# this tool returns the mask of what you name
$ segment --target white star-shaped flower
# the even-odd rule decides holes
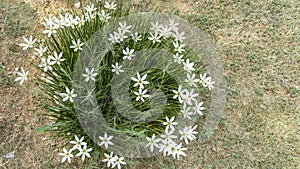
[[[86,160],[85,159],[85,157],[91,158],[89,157],[91,157],[89,153],[90,152],[92,151],[92,148],[87,149],[87,145],[85,143],[85,146],[84,144],[82,148],[81,146],[78,148],[79,152],[76,156],[81,156],[82,161]]]
[[[140,41],[142,36],[143,35],[139,35],[138,32],[133,33],[135,34],[131,34],[132,39],[136,42]]]
[[[61,96],[63,97],[63,101],[71,100],[69,101],[73,103],[73,98],[77,97],[77,94],[74,94],[74,90],[73,88],[70,92],[70,90],[67,86],[66,89],[66,93],[62,93]]]
[[[48,57],[52,60],[51,64],[56,64],[60,65],[61,63],[62,62],[66,60],[63,58],[62,59],[62,55],[64,53],[60,52],[58,55],[56,51],[54,51],[54,56],[50,56]]]
[[[22,85],[24,81],[27,81],[28,77],[28,75],[29,71],[25,71],[22,67],[21,70],[23,72],[17,72],[15,73],[19,75],[20,76],[16,78],[15,81],[20,81],[20,85]]]
[[[126,165],[126,162],[124,161],[124,157],[118,157],[116,154],[115,156],[114,159],[115,157],[115,162],[112,167],[113,168],[117,166],[118,169],[121,169],[121,164],[124,165]]]
[[[113,2],[110,3],[106,1],[105,2],[104,8],[111,10],[116,10],[116,7],[118,5]]]
[[[139,88],[139,92],[134,92],[134,93],[137,97],[136,96],[136,101],[142,100],[140,101],[144,102],[144,98],[150,97],[151,96],[145,93],[147,93],[147,89],[143,90],[142,88]]]
[[[152,153],[154,149],[154,147],[159,148],[158,142],[160,142],[160,141],[159,137],[158,139],[155,138],[155,134],[154,133],[150,139],[150,137],[146,137],[147,141],[148,141],[148,145],[147,143],[146,147],[150,146],[150,149]]]
[[[182,96],[185,91],[186,90],[182,90],[182,86],[180,84],[177,91],[176,90],[172,90],[174,91],[172,92],[176,94],[173,96],[173,100],[174,99],[178,98],[179,102],[182,103]]]
[[[161,31],[162,25],[161,25],[157,22],[154,24],[152,21],[151,24],[150,30],[151,30],[155,33],[157,33]]]
[[[24,37],[23,38],[25,43],[23,44],[19,44],[19,46],[23,47],[23,50],[25,50],[29,48],[33,48],[34,42],[35,44],[36,39],[33,40],[33,38],[31,34],[29,38],[30,39],[28,39]]]
[[[189,107],[185,105],[183,105],[183,109],[180,110],[180,114],[183,115],[184,118],[192,119],[191,118],[190,116],[193,115],[193,112],[191,112],[191,107]]]
[[[37,52],[34,52],[34,56],[35,55],[42,57],[45,52],[47,51],[47,47],[43,47],[42,45],[39,45],[39,48],[35,48],[33,49]]]
[[[116,158],[113,153],[112,151],[110,154],[110,155],[106,153],[104,153],[105,159],[102,160],[102,162],[107,162],[107,167],[110,168],[110,167],[115,165]]]
[[[82,45],[83,47],[84,43],[81,43],[80,39],[77,39],[77,43],[75,40],[72,40],[72,44],[74,45],[69,47],[72,48],[73,48],[75,52],[79,50],[81,51],[82,49]]]
[[[130,29],[133,27],[130,25],[127,26],[126,21],[123,22],[125,23],[119,22],[119,26],[121,27],[117,28],[122,31],[120,32],[126,33],[126,32],[130,33]]]
[[[83,141],[84,139],[84,137],[81,137],[80,140],[76,134],[75,136],[75,141],[70,141],[71,144],[74,144],[74,147],[72,148],[77,149],[75,148],[79,149],[82,145],[84,145],[88,144]]]
[[[170,120],[166,115],[166,122],[161,123],[166,126],[165,130],[168,131],[169,129],[174,130],[176,129],[173,127],[179,123],[175,122],[175,116],[172,116]]]
[[[133,77],[131,77],[131,81],[132,80],[136,82],[133,87],[135,87],[139,86],[139,88],[144,89],[144,85],[149,84],[149,83],[150,82],[146,81],[147,75],[148,74],[146,74],[141,77],[138,71],[137,74],[137,78]]]
[[[183,55],[179,55],[179,53],[176,53],[174,56],[173,54],[174,62],[180,64],[184,61],[183,59]]]
[[[211,77],[210,76],[206,82],[206,84],[209,90],[211,90],[215,87],[212,85],[216,82],[212,81]]]
[[[203,115],[203,112],[202,111],[206,109],[203,107],[202,108],[203,102],[199,102],[199,103],[196,101],[193,108],[194,112],[194,114]]]
[[[175,52],[181,53],[185,51],[184,46],[185,48],[185,44],[179,44],[178,41],[174,41],[176,42],[173,42],[173,44]]]
[[[41,57],[41,62],[42,62],[39,66],[39,67],[43,67],[44,72],[47,72],[48,70],[52,71],[53,70],[52,65],[55,63],[53,62],[52,62],[50,57],[46,58],[48,59],[42,58]]]
[[[116,161],[116,159],[113,152],[110,152],[110,155],[106,153],[104,153],[105,159],[101,161],[103,162],[107,162],[107,167],[110,168],[110,166],[114,166]]]
[[[59,153],[60,156],[63,156],[63,160],[62,158],[61,163],[62,163],[67,160],[70,164],[71,162],[71,158],[75,156],[72,154],[73,149],[67,150],[64,148],[63,149],[64,152],[63,153]]]
[[[88,82],[90,80],[95,81],[95,76],[96,78],[97,74],[98,73],[94,72],[94,68],[93,67],[90,71],[87,67],[85,68],[86,74],[82,74],[83,77],[85,77],[85,81]]]
[[[185,83],[186,82],[191,86],[197,87],[196,83],[200,81],[200,80],[195,78],[196,75],[194,74],[191,75],[190,73],[187,73],[187,79],[185,79]]]
[[[184,95],[182,97],[188,100],[185,102],[189,105],[192,105],[192,102],[197,102],[196,96],[197,97],[200,95],[198,93],[194,93],[194,89],[189,90],[191,91],[187,90],[186,90]]]
[[[105,11],[103,10],[101,10],[101,13],[98,13],[99,19],[104,22],[110,21],[108,20],[112,18],[111,17],[109,13],[105,13]]]
[[[172,141],[173,143],[173,139],[176,139],[177,137],[178,136],[173,134],[175,130],[168,130],[170,131],[165,130],[164,134],[161,135],[161,138],[167,140],[168,141]]]
[[[132,57],[136,56],[132,53],[134,53],[134,49],[130,49],[127,47],[126,49],[122,51],[124,55],[123,58],[124,59],[126,59],[131,60],[132,58]]]
[[[184,34],[186,33],[182,32],[180,34],[178,30],[175,30],[175,33],[173,33],[173,37],[174,37],[176,42],[177,41],[183,42],[184,39],[186,39],[186,37],[184,37]]]
[[[87,5],[86,7],[83,8],[89,13],[91,13],[97,10],[97,8],[93,5],[95,4],[91,4],[91,6]]]
[[[111,141],[113,137],[114,136],[110,136],[108,137],[106,132],[105,132],[103,137],[101,136],[99,136],[99,138],[101,141],[99,145],[100,146],[104,145],[106,149],[107,149],[109,145],[114,145]]]
[[[123,72],[125,71],[121,69],[122,67],[122,65],[120,65],[117,63],[114,64],[116,65],[112,64],[113,70],[112,68],[112,72],[114,72],[118,75]]]
[[[184,68],[183,66],[184,70],[185,70],[189,73],[190,73],[195,70],[193,66],[194,66],[194,64],[192,61],[191,64],[189,59],[187,59],[186,62],[183,62]]]
[[[160,38],[162,37],[160,36],[159,36],[157,32],[156,31],[153,35],[152,32],[150,32],[150,37],[147,38],[152,41],[154,45],[156,42],[161,42]]]

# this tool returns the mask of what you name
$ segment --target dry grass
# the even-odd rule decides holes
[[[226,111],[227,116],[222,122],[212,138],[204,144],[194,143],[188,158],[184,161],[178,162],[161,159],[150,159],[135,163],[136,168],[274,168],[299,168],[300,164],[299,136],[300,88],[300,48],[299,39],[300,3],[296,1],[264,1],[260,2],[240,1],[225,1],[217,0],[213,1],[179,0],[173,1],[169,0],[161,1],[132,0],[132,4],[137,8],[146,11],[153,9],[159,4],[161,11],[174,13],[189,20],[205,32],[212,41],[223,60],[225,72],[228,83],[228,93]],[[44,14],[59,12],[55,9],[63,7],[67,10],[69,4],[61,1],[50,1],[36,0],[26,4],[12,0],[10,1],[0,1],[0,41],[0,84],[1,88],[0,93],[0,154],[4,154],[14,150],[17,156],[13,159],[6,159],[0,158],[0,168],[77,168],[77,163],[71,166],[61,165],[57,156],[56,142],[51,140],[46,135],[34,133],[34,129],[47,122],[38,115],[42,111],[37,105],[38,95],[31,82],[21,87],[13,81],[15,77],[13,73],[16,67],[30,67],[29,63],[34,58],[25,54],[14,44],[19,42],[23,35],[39,30],[38,22]],[[46,136],[46,140],[41,139]]]

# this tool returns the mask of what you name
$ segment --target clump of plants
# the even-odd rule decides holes
[[[180,118],[194,122],[198,118],[203,116],[206,110],[204,102],[200,96],[201,91],[214,89],[214,81],[205,73],[201,62],[191,50],[185,44],[185,33],[179,31],[177,21],[170,19],[167,23],[151,22],[149,32],[141,33],[133,30],[134,26],[125,21],[119,21],[119,19],[130,14],[130,10],[126,10],[117,2],[104,2],[97,1],[89,4],[76,3],[72,12],[55,16],[50,15],[42,21],[45,27],[40,40],[36,40],[30,34],[29,38],[24,37],[24,44],[20,44],[23,49],[32,51],[38,58],[38,63],[33,63],[43,76],[37,77],[31,77],[36,81],[44,96],[42,104],[46,111],[45,116],[49,117],[52,121],[50,125],[45,125],[41,130],[50,132],[56,137],[66,142],[59,155],[63,157],[61,162],[71,162],[73,158],[80,157],[82,161],[92,157],[103,162],[108,167],[121,169],[122,165],[126,165],[126,158],[118,154],[109,151],[109,147],[114,147],[119,140],[108,132],[103,131],[93,139],[83,127],[76,112],[74,105],[78,100],[85,100],[74,87],[73,80],[75,66],[78,60],[85,56],[81,52],[89,48],[88,41],[95,33],[111,22],[118,21],[118,27],[107,35],[107,41],[112,46],[97,66],[93,67],[83,67],[80,75],[85,83],[95,83],[94,91],[99,110],[109,126],[120,133],[143,139],[148,143],[144,146],[151,152],[159,152],[165,156],[169,156],[179,160],[185,156],[189,143],[197,139],[197,131],[198,125],[190,123],[182,123],[176,120]],[[148,68],[140,71],[131,69],[131,65],[134,61],[154,57],[138,52],[149,49],[159,49],[168,51],[169,58],[167,61],[176,68],[173,73],[180,72],[181,81],[175,78],[172,73],[156,68]],[[126,91],[130,101],[130,106],[135,108],[138,118],[131,117],[132,119],[124,117],[125,110],[119,111],[113,98],[112,86],[123,87],[121,82],[114,84],[114,77],[121,79],[126,76],[130,82]],[[162,91],[166,100],[164,107],[156,114],[142,113],[154,108],[150,101],[156,98],[156,91]],[[28,79],[29,72],[21,68],[21,72],[16,73],[20,76],[15,79],[22,84]]]

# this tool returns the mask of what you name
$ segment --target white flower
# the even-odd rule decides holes
[[[82,147],[79,147],[78,151],[79,149],[79,153],[75,156],[81,156],[82,161],[84,161],[85,157],[91,158],[89,157],[91,157],[89,153],[90,152],[92,151],[92,148],[87,149],[87,145],[85,144],[82,149]]]
[[[202,87],[207,87],[206,83],[209,77],[205,77],[207,76],[206,72],[205,74],[200,74],[200,83],[204,86]]]
[[[196,101],[193,108],[194,112],[194,114],[204,115],[203,114],[203,112],[202,111],[206,109],[203,107],[202,108],[203,102],[199,102],[199,103]]]
[[[77,21],[78,19],[78,24],[79,26],[83,26],[84,25],[86,20],[85,21],[85,16],[83,14],[80,19],[78,16]]]
[[[82,145],[86,145],[88,143],[84,142],[83,143],[84,137],[81,137],[80,140],[76,134],[75,136],[75,141],[70,141],[71,144],[74,144],[73,150],[74,149],[78,148],[77,149],[81,148]]]
[[[47,47],[43,47],[42,45],[39,45],[39,48],[35,48],[33,49],[37,52],[34,52],[34,55],[41,56],[41,58],[46,51],[47,51]]]
[[[113,35],[111,32],[109,35],[108,41],[109,41],[113,44],[119,42],[120,42],[118,38],[118,33],[117,32],[113,32]]]
[[[144,102],[144,98],[150,97],[150,95],[145,94],[147,93],[147,89],[146,88],[143,92],[142,88],[139,88],[139,92],[134,92],[135,95],[137,95],[136,100],[137,101],[141,100],[142,101]]]
[[[181,53],[185,51],[184,46],[185,48],[185,44],[181,44],[179,45],[178,41],[174,42],[173,43],[173,47],[174,45],[175,52]]]
[[[53,60],[51,64],[56,64],[60,65],[62,63],[60,62],[66,61],[64,60],[66,59],[62,58],[62,54],[64,53],[60,52],[59,56],[55,50],[54,52],[54,56],[49,56],[49,58]]]
[[[182,86],[180,84],[177,91],[176,90],[172,90],[174,91],[172,92],[176,94],[173,96],[173,99],[179,98],[178,99],[181,104],[182,100],[182,95],[185,91],[186,90],[182,90]]]
[[[173,141],[169,147],[168,154],[166,155],[172,155],[175,160],[176,156],[176,148],[177,144],[174,142]]]
[[[85,44],[83,42],[82,44],[79,38],[76,43],[75,39],[74,41],[73,39],[72,42],[73,46],[70,46],[70,48],[74,48],[74,50],[75,52],[79,50],[82,50],[82,46]]]
[[[135,87],[139,86],[139,88],[144,89],[144,83],[145,85],[148,84],[150,83],[147,81],[145,81],[147,77],[147,74],[146,74],[141,77],[138,71],[137,74],[137,78],[133,77],[131,77],[131,81],[132,80],[136,82],[133,87]]]
[[[155,32],[154,36],[151,31],[150,33],[150,37],[147,38],[153,42],[153,44],[157,42],[161,42],[160,38],[162,37],[160,36],[159,36],[157,32]]]
[[[197,130],[196,132],[195,130],[196,130],[198,126],[197,125],[192,128],[192,126],[189,126],[188,137],[189,141],[190,139],[191,141],[196,140],[196,136],[194,136],[198,134]]]
[[[183,151],[187,150],[187,148],[182,148],[182,143],[178,144],[178,145],[174,143],[172,143],[169,149],[168,154],[168,155],[172,155],[175,160],[177,155],[177,159],[179,160],[180,156],[186,156],[186,155]]]
[[[61,161],[62,164],[65,160],[68,160],[69,163],[71,163],[71,158],[75,156],[72,154],[73,149],[70,149],[69,151],[64,148],[63,149],[64,152],[63,153],[59,153],[60,156],[63,156],[63,158]]]
[[[120,42],[121,42],[125,39],[129,37],[127,36],[126,36],[124,31],[122,29],[118,29],[118,33],[115,34],[117,35],[115,35]]]
[[[191,91],[187,90],[186,90],[184,95],[181,96],[186,99],[187,99],[186,103],[190,105],[192,105],[192,101],[197,102],[197,101],[196,97],[200,95],[196,93],[194,93],[194,89],[189,90]]]
[[[110,18],[111,20],[111,17],[109,13],[105,13],[104,9],[103,11],[102,9],[100,14],[99,12],[98,15],[100,18],[99,19],[104,22],[107,22]]]
[[[210,76],[206,82],[206,84],[210,91],[211,90],[215,87],[213,85],[215,82],[211,80]]]
[[[166,129],[164,130],[168,131],[169,129],[174,130],[176,129],[173,127],[179,123],[175,122],[175,116],[172,116],[170,120],[166,115],[166,122],[161,123],[166,126]]]
[[[52,69],[53,71],[52,66],[54,63],[52,62],[50,57],[46,58],[48,59],[42,58],[41,59],[42,63],[38,66],[41,67],[43,67],[44,72],[47,72],[48,70],[52,71]]]
[[[156,34],[161,31],[162,25],[158,25],[160,24],[157,22],[155,24],[152,22],[151,21],[151,26],[150,30],[151,30]]]
[[[133,33],[135,34],[131,34],[132,39],[136,42],[140,41],[142,36],[143,35],[139,35],[138,32]]]
[[[178,161],[180,157],[181,156],[185,156],[187,155],[183,152],[188,149],[186,148],[182,148],[182,143],[178,144],[175,148],[175,156],[176,154]],[[175,158],[173,154],[174,160]]]
[[[121,69],[122,67],[122,65],[120,65],[117,63],[116,62],[114,66],[112,63],[113,70],[112,68],[112,72],[115,72],[118,76],[119,74],[120,73],[125,71]]]
[[[181,135],[180,140],[184,140],[187,145],[189,141],[188,135],[189,131],[189,127],[185,126],[182,130],[179,130],[179,134]]]
[[[172,31],[171,28],[170,28],[167,26],[163,27],[162,27],[159,33],[160,35],[161,36],[165,39],[170,37],[170,36],[172,32],[170,31]]]
[[[107,167],[109,168],[111,165],[114,166],[116,160],[116,156],[115,158],[112,151],[110,155],[109,155],[106,153],[104,153],[105,158],[106,157],[103,161],[102,159],[102,162],[107,162]]]
[[[184,104],[183,109],[180,110],[181,116],[182,114],[184,118],[186,118],[191,119],[190,115],[193,115],[193,112],[190,111],[191,107],[189,107],[185,105]]]
[[[163,155],[166,156],[167,154],[167,153],[171,147],[171,146],[173,143],[173,141],[168,139],[163,139],[161,140],[162,144],[160,144],[160,147],[159,152],[163,152]]]
[[[78,9],[79,7],[80,9],[81,3],[80,2],[76,2],[74,5],[74,7]]]
[[[126,59],[131,60],[132,58],[132,57],[136,56],[132,53],[134,53],[134,49],[132,49],[130,50],[127,46],[125,51],[123,48],[123,51],[122,51],[124,55],[123,58],[124,59]]]
[[[78,26],[80,18],[77,16],[73,18],[73,15],[69,15],[69,20],[71,28],[74,29],[77,24]]]
[[[113,137],[114,136],[110,136],[108,137],[106,132],[105,132],[103,137],[101,136],[99,136],[99,138],[101,141],[102,142],[98,145],[100,146],[104,145],[106,149],[107,149],[109,145],[115,145],[110,141]]]
[[[97,10],[97,8],[93,5],[95,4],[91,4],[91,6],[87,5],[86,7],[83,8],[89,13],[91,13]]]
[[[51,24],[47,26],[47,29],[42,31],[43,34],[47,34],[48,38],[49,37],[53,34],[57,33],[56,29],[58,29],[58,25],[53,23],[51,23]]]
[[[178,27],[179,23],[175,23],[175,20],[174,19],[170,19],[169,22],[169,26],[172,31],[174,31],[178,30]]]
[[[192,61],[191,64],[188,58],[186,61],[187,62],[183,62],[184,66],[184,70],[185,70],[190,73],[195,70],[193,66],[194,66],[194,64]]]
[[[94,13],[87,12],[85,13],[84,13],[86,20],[86,21],[90,21],[95,18],[96,18],[96,14]],[[98,14],[99,16],[99,13]],[[101,18],[100,19],[101,21]]]
[[[33,40],[33,38],[31,34],[29,38],[30,39],[28,39],[24,37],[23,38],[25,43],[23,44],[19,44],[19,46],[23,47],[23,50],[25,50],[29,48],[33,48],[34,42],[35,44],[36,39]]]
[[[51,25],[52,25],[55,19],[56,18],[51,16],[53,15],[49,15],[49,19],[44,17],[43,16],[43,20],[42,24],[47,28]]]
[[[115,161],[112,167],[113,169],[116,165],[118,169],[121,169],[121,164],[124,165],[126,165],[126,162],[122,161],[124,160],[124,157],[118,157],[116,154],[114,158],[115,158]]]
[[[181,64],[181,62],[185,61],[183,59],[183,55],[179,55],[179,53],[175,53],[177,54],[173,55],[174,61],[175,62],[179,64]]]
[[[119,22],[119,26],[121,26],[117,29],[120,29],[123,33],[128,32],[130,32],[130,28],[133,26],[129,25],[127,27],[126,22],[127,21],[123,22],[125,23]]]
[[[174,135],[173,134],[175,130],[171,130],[169,131],[165,130],[165,133],[161,135],[161,139],[162,138],[168,141],[172,141],[173,143],[173,139],[176,139],[177,137],[178,136]]]
[[[64,16],[60,14],[60,19],[58,19],[55,17],[53,17],[53,22],[56,24],[54,24],[56,28],[56,29],[63,28],[64,28],[65,24],[66,20],[65,22],[65,17]]]
[[[146,138],[149,143],[145,146],[147,147],[150,146],[150,149],[152,153],[154,148],[154,147],[159,148],[159,145],[156,143],[160,142],[160,141],[159,137],[158,139],[155,138],[155,134],[153,134],[152,137],[153,138],[147,137]]]
[[[185,39],[187,38],[185,37],[184,36],[185,33],[184,32],[180,33],[179,34],[178,30],[175,30],[175,33],[173,33],[173,37],[174,37],[176,42],[177,41],[183,42],[184,38]]]
[[[209,89],[210,90],[214,88],[213,84],[216,82],[212,81],[211,77],[207,77],[207,76],[206,72],[205,74],[200,74],[200,82],[204,87],[208,87]]]
[[[110,5],[110,3],[105,1],[104,9],[105,8],[106,8],[110,10],[115,10],[117,5],[118,4],[116,4],[113,2],[112,1]]]
[[[185,79],[185,83],[186,82],[191,86],[197,87],[198,86],[194,83],[196,83],[200,81],[199,79],[195,79],[195,74],[192,74],[192,75],[189,73],[187,73],[187,79]]]
[[[85,68],[86,74],[82,74],[82,76],[86,78],[85,81],[87,82],[91,79],[93,81],[95,81],[95,77],[97,76],[97,73],[94,73],[94,69],[93,67],[90,71],[87,67]]]
[[[23,68],[21,68],[22,72],[16,72],[16,74],[17,74],[21,77],[18,77],[14,80],[16,81],[20,81],[20,85],[22,85],[24,81],[27,81],[28,77],[28,73],[30,72],[26,71],[26,73]]]
[[[77,97],[77,94],[74,94],[74,90],[73,88],[70,92],[70,90],[67,86],[66,89],[66,93],[62,93],[61,96],[63,97],[63,101],[71,100],[69,101],[73,103],[73,98]]]

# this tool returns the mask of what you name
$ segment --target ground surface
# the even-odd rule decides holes
[[[219,53],[222,59],[228,84],[228,91],[226,110],[226,117],[220,124],[211,140],[204,144],[194,144],[188,159],[180,162],[173,162],[169,160],[148,160],[134,164],[132,168],[276,168],[300,168],[299,132],[300,124],[299,120],[300,104],[300,22],[300,2],[295,0],[285,1],[236,1],[232,0],[226,1],[218,0],[214,1],[178,0],[157,0],[153,1],[141,0],[132,0],[131,4],[137,9],[147,11],[154,9],[159,5],[160,11],[178,14],[200,28],[211,40]],[[14,82],[15,76],[15,68],[24,67],[29,68],[32,76],[37,73],[29,63],[35,58],[30,54],[24,53],[16,44],[22,41],[22,36],[30,34],[36,35],[41,31],[39,24],[42,16],[48,13],[58,13],[58,9],[67,10],[71,1],[37,0],[28,0],[26,4],[17,0],[1,0],[0,5],[0,126],[0,156],[15,150],[15,158],[11,159],[0,158],[0,168],[77,168],[76,164],[64,166],[59,163],[57,143],[44,134],[38,134],[33,130],[48,122],[39,115],[43,111],[38,105],[38,94],[36,88],[32,82],[21,86]]]

